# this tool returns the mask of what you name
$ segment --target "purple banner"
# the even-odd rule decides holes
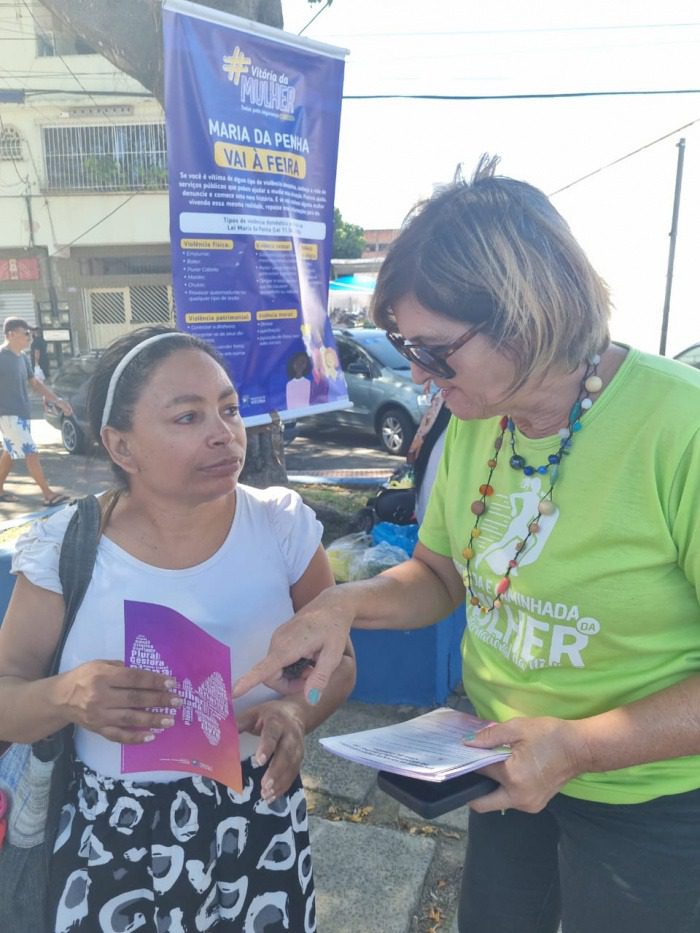
[[[240,792],[242,788],[239,736],[231,700],[231,666],[230,649],[175,610],[156,604],[125,600],[125,664],[176,678],[177,693],[183,700],[183,706],[161,711],[175,719],[175,725],[157,733],[154,741],[146,744],[122,744],[122,771],[126,773],[169,770],[203,774]]]
[[[178,326],[215,344],[227,360],[239,393],[242,413],[248,425],[266,422],[273,411],[288,419],[318,411],[347,406],[347,387],[339,364],[327,310],[333,230],[333,209],[344,61],[343,50],[321,45],[183,0],[166,0],[163,15],[173,282]]]

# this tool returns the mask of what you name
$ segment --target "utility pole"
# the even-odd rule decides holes
[[[677,144],[678,152],[675,188],[671,230],[669,235],[670,239],[665,298],[664,302],[659,354],[665,356],[672,284],[680,202],[685,146],[685,139],[681,138]]]

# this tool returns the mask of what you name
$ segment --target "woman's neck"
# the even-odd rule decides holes
[[[549,373],[533,385],[528,385],[514,397],[511,404],[507,406],[507,414],[511,417],[519,431],[525,436],[534,439],[546,437],[557,434],[559,430],[566,427],[571,409],[581,394],[582,382],[587,371],[587,364],[582,364],[574,373]],[[603,386],[596,398],[603,392],[621,365],[627,353],[626,348],[612,345],[602,354],[597,369],[597,375],[601,378]]]
[[[134,557],[158,567],[169,569],[181,569],[202,563],[218,551],[228,536],[235,513],[236,491],[223,498],[196,504],[188,503],[185,497],[177,501],[162,499],[152,494],[147,494],[136,486],[121,496],[111,516],[105,532],[108,537]]]

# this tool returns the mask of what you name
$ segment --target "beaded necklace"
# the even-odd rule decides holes
[[[469,602],[484,615],[502,606],[501,596],[509,589],[511,571],[516,568],[530,540],[540,530],[539,517],[554,514],[557,510],[552,498],[553,489],[559,477],[561,460],[570,453],[574,435],[582,429],[582,415],[592,407],[593,401],[590,395],[596,395],[602,390],[602,381],[596,372],[601,357],[596,353],[588,362],[580,386],[577,398],[569,413],[566,426],[559,431],[560,443],[556,452],[548,456],[547,463],[534,467],[528,464],[523,456],[517,453],[515,439],[515,424],[509,416],[503,416],[499,422],[499,433],[494,442],[494,452],[487,462],[489,472],[486,481],[479,488],[480,498],[471,503],[470,509],[475,518],[468,544],[461,553],[466,560],[463,578],[469,597]],[[483,605],[472,587],[471,562],[475,554],[475,542],[481,535],[480,520],[487,510],[487,501],[494,493],[494,488],[491,484],[507,430],[510,434],[511,456],[509,462],[512,469],[520,471],[529,476],[536,473],[548,476],[549,486],[539,500],[536,514],[527,522],[527,535],[517,542],[515,552],[495,590],[496,595],[490,606]]]

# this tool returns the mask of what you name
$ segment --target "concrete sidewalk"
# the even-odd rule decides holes
[[[376,788],[376,771],[329,754],[317,741],[324,736],[342,734],[404,721],[427,710],[417,707],[369,705],[350,701],[308,738],[302,773],[309,803],[312,847],[317,891],[317,920],[319,933],[457,933],[456,908],[465,846],[468,811],[465,807],[428,822]],[[448,705],[460,707],[465,700],[453,694]]]

